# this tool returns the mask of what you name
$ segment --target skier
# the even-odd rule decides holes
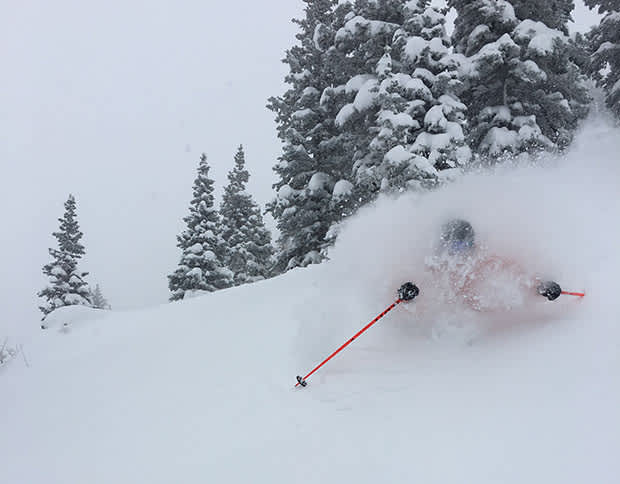
[[[454,302],[458,298],[473,310],[482,311],[492,306],[485,297],[485,292],[498,292],[498,284],[493,284],[492,279],[507,277],[519,287],[519,292],[525,294],[535,288],[536,293],[552,301],[558,298],[562,291],[558,283],[550,280],[544,280],[528,277],[523,270],[514,263],[495,256],[486,256],[476,245],[474,228],[467,220],[455,219],[443,224],[436,253],[427,263],[427,268],[439,286],[447,286],[448,302]],[[398,291],[398,298],[405,301],[411,300],[419,294],[419,288],[410,282],[405,282]],[[489,283],[488,287],[483,287],[485,282]]]

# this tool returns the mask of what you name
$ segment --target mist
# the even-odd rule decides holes
[[[620,242],[620,233],[616,221],[620,206],[617,190],[620,178],[617,156],[620,146],[616,128],[610,118],[594,109],[567,154],[469,175],[428,194],[406,194],[396,198],[384,197],[345,222],[336,245],[329,253],[330,261],[315,276],[317,286],[323,288],[321,312],[301,318],[299,351],[314,340],[318,346],[327,339],[333,345],[360,327],[396,299],[396,292],[402,283],[412,281],[420,286],[420,294],[413,303],[403,303],[383,329],[374,330],[395,341],[424,339],[451,326],[457,326],[456,341],[463,343],[489,329],[515,324],[522,329],[541,321],[565,320],[600,311],[617,312],[619,307],[610,291],[618,268],[615,252]],[[486,293],[484,312],[472,311],[464,304],[447,304],[441,293],[443,282],[428,268],[429,258],[434,257],[441,225],[450,218],[464,218],[473,225],[482,257],[495,257],[511,263],[531,282],[535,278],[555,280],[566,290],[588,293],[582,301],[566,295],[552,303],[534,293],[524,295],[517,278],[499,272],[490,274],[482,287]]]

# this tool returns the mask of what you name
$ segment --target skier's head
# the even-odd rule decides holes
[[[441,230],[440,241],[440,247],[441,251],[450,255],[467,255],[471,253],[475,247],[475,234],[472,226],[468,221],[461,219],[453,219],[443,225]]]

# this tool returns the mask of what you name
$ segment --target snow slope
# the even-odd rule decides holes
[[[615,284],[619,266],[618,133],[602,121],[592,120],[582,134],[571,154],[563,160],[548,160],[546,168],[524,167],[471,177],[427,197],[381,201],[345,226],[329,263],[291,272],[273,279],[177,303],[134,312],[96,312],[71,308],[52,316],[49,328],[23,347],[26,360],[17,358],[0,368],[0,474],[5,483],[251,483],[409,482],[436,483],[617,483],[620,472],[620,328]],[[581,301],[564,295],[557,302],[515,303],[510,314],[500,310],[493,318],[511,320],[500,332],[479,333],[471,345],[459,336],[461,317],[476,326],[479,316],[448,307],[418,310],[432,295],[423,284],[424,256],[431,251],[433,227],[449,214],[470,217],[489,252],[506,254],[559,280],[567,289],[586,289],[589,295]],[[392,302],[397,287],[407,279],[419,282],[423,291],[416,302],[398,307],[311,378],[306,389],[293,389],[295,375],[305,373]],[[419,328],[456,327],[435,339]]]

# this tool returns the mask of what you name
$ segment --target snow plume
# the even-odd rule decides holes
[[[360,328],[365,318],[379,312],[394,299],[398,288],[403,282],[412,281],[420,285],[421,294],[416,301],[399,307],[379,331],[388,332],[387,327],[398,327],[410,334],[421,330],[426,334],[441,333],[445,326],[469,327],[462,334],[468,339],[483,328],[553,319],[569,319],[587,306],[589,312],[614,300],[607,283],[613,281],[614,254],[620,244],[620,229],[616,228],[620,205],[617,188],[620,177],[617,154],[620,150],[620,138],[603,116],[593,117],[584,126],[570,153],[556,158],[550,157],[534,165],[504,168],[469,175],[443,188],[427,194],[407,194],[397,198],[383,198],[347,223],[330,255],[331,261],[326,269],[326,278],[333,290],[333,306],[341,309],[343,300]],[[429,272],[429,263],[435,251],[441,224],[452,218],[464,218],[473,224],[480,251],[484,256],[497,257],[518,268],[516,274],[498,272],[482,283],[483,311],[475,311],[461,304],[450,304],[438,299],[438,281],[443,275]],[[557,280],[564,289],[590,293],[583,301],[566,296],[553,303],[528,292],[528,298],[518,291],[519,277],[525,277],[531,288],[537,278]],[[350,306],[360,306],[351,312]]]

